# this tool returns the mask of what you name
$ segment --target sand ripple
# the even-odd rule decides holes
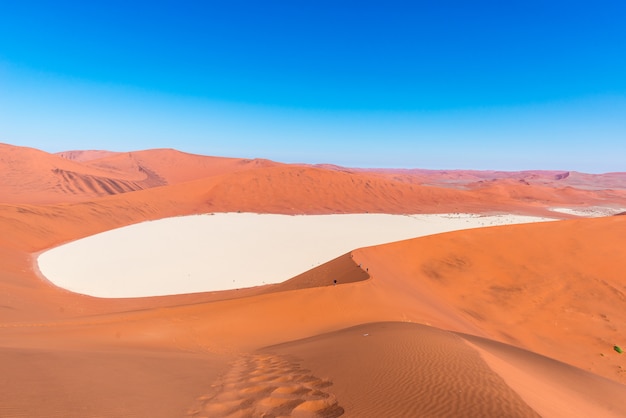
[[[538,414],[487,365],[476,350],[471,347],[460,337],[452,333],[421,325],[408,323],[372,323],[266,348],[277,355],[296,357],[319,373],[332,376],[334,393],[341,397],[346,416],[357,417],[501,417],[538,418]],[[300,404],[298,408],[315,407],[316,401]]]
[[[335,395],[326,390],[333,382],[315,376],[295,363],[284,357],[268,354],[256,354],[244,356],[234,363],[229,371],[220,381],[213,385],[207,393],[196,400],[199,405],[188,411],[187,417],[207,417],[223,418],[240,417],[257,417],[270,418],[287,416],[305,418],[334,418],[343,415],[344,409],[339,405]]]

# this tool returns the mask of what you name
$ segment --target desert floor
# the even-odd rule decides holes
[[[626,216],[616,216],[626,209],[626,174],[598,175],[563,172],[452,172],[365,170],[281,164],[263,160],[221,159],[155,149],[133,153],[74,152],[57,155],[1,144],[0,231],[0,417],[219,417],[542,416],[553,417],[626,416],[626,359],[614,348],[625,347],[626,278]],[[498,225],[509,216],[559,218],[552,222]],[[310,220],[323,216],[337,221],[305,227],[280,222]],[[207,277],[211,287],[184,287],[191,278]],[[65,290],[42,277],[42,271],[53,281],[81,293]],[[208,225],[185,224],[187,219],[206,220]],[[461,225],[479,227],[454,231]],[[263,218],[259,226],[246,223]]]

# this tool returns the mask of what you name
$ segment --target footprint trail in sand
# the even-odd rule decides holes
[[[309,370],[301,368],[298,364],[282,356],[267,354],[252,354],[243,356],[235,362],[229,371],[216,384],[212,385],[209,392],[198,398],[198,405],[188,412],[188,417],[198,418],[203,417],[229,418],[233,417],[255,417],[272,418],[276,417],[325,418],[334,418],[343,415],[344,409],[339,405],[335,396],[326,389],[333,385],[331,381],[322,379],[312,375]]]

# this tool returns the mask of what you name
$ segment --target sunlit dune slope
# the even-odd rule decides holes
[[[606,204],[610,205],[621,202],[623,204],[626,200],[626,190],[600,187],[604,178],[599,176],[596,188],[585,187],[577,188],[559,183],[545,184],[532,184],[527,182],[507,179],[499,179],[479,182],[471,185],[470,188],[484,196],[499,199],[507,198],[520,203],[527,202],[541,202],[555,204],[562,202],[571,205],[583,205]]]
[[[14,146],[0,143],[0,175],[3,179],[0,183],[0,203],[49,203],[82,200],[108,194],[122,193],[141,189],[147,187],[140,182],[145,179],[136,173],[114,173],[107,170],[89,167],[80,163],[34,149]]]
[[[511,388],[517,392],[528,405],[545,417],[578,417],[583,418],[591,416],[614,417],[622,417],[626,415],[626,405],[622,400],[626,391],[626,386],[581,369],[565,364],[560,361],[542,356],[510,345],[479,337],[462,334],[458,334],[474,348],[478,350],[491,369],[500,375]]]
[[[117,153],[105,151],[72,151],[56,154],[50,154],[34,149],[4,144],[0,144],[0,174],[3,178],[0,188],[0,203],[29,203],[42,204],[84,201],[99,197],[124,193],[213,176],[220,174],[279,164],[263,160],[253,160],[200,156],[169,149],[160,149],[123,153]]]
[[[626,195],[623,191],[603,190],[596,191],[578,190],[572,188],[554,189],[544,186],[521,185],[504,181],[469,190],[462,190],[424,185],[391,178],[374,173],[326,170],[315,168],[292,166],[276,166],[263,169],[255,170],[212,178],[215,182],[207,196],[206,203],[213,207],[229,210],[256,211],[260,208],[279,213],[322,213],[365,212],[402,213],[499,212],[514,212],[532,214],[546,214],[545,208],[557,205],[626,205]]]
[[[149,150],[120,153],[104,158],[90,160],[87,165],[95,167],[123,172],[135,170],[139,168],[147,172],[153,173],[166,184],[174,184],[222,174],[236,172],[254,168],[274,166],[280,164],[268,160],[258,159],[247,159],[206,156],[186,153],[171,149],[153,149]]]
[[[381,174],[377,172],[345,169],[341,170],[289,165],[282,165],[259,170],[252,170],[222,178],[211,192],[211,203],[218,201],[232,210],[252,211],[267,204],[268,200],[274,202],[275,210],[308,213],[353,212],[366,211],[390,213],[425,213],[507,211],[543,214],[542,208],[558,205],[595,205],[613,204],[626,206],[626,194],[624,190],[602,189],[595,190],[579,189],[568,186],[519,183],[513,180],[493,180],[479,183],[463,188],[451,188],[443,184],[430,184],[411,177]]]
[[[388,278],[411,287],[420,287],[435,300],[448,306],[454,314],[476,328],[484,336],[519,346],[626,383],[623,358],[613,351],[613,344],[624,344],[625,326],[621,318],[626,310],[626,248],[623,244],[626,230],[626,219],[619,217],[597,219],[479,229],[428,237],[358,250],[354,257],[369,267],[375,278]],[[432,324],[445,326],[440,318]]]
[[[620,417],[626,414],[626,406],[619,400],[624,393],[625,387],[587,372],[505,344],[416,324],[394,322],[362,324],[354,327],[265,348],[261,352],[268,355],[299,359],[301,367],[310,369],[330,382],[339,404],[349,412],[345,416],[364,417],[395,416],[460,416],[475,417],[498,416],[515,417],[560,416],[577,417],[600,416]]]
[[[260,209],[282,213],[352,213],[367,212],[392,213],[441,213],[451,211],[466,211],[479,206],[481,200],[479,196],[463,191],[409,184],[365,174],[340,171],[332,171],[309,167],[287,166],[277,166],[258,170],[253,170],[221,177],[207,195],[207,203],[212,207],[221,208],[232,211],[256,212]],[[495,202],[494,211],[499,206]]]
[[[90,161],[110,157],[120,153],[117,152],[104,150],[76,150],[72,151],[62,151],[55,154],[66,159],[78,162],[86,162]]]
[[[478,352],[465,344],[461,338],[451,333],[420,325],[395,322],[369,323],[263,349],[263,353],[299,359],[303,367],[313,370],[322,377],[333,383],[331,387],[339,403],[353,417],[409,416],[520,417],[539,417],[482,359]],[[498,399],[498,402],[488,402],[487,399]]]
[[[66,350],[55,349],[45,345],[38,348],[22,348],[0,347],[0,363],[2,367],[2,378],[0,382],[0,415],[4,418],[14,417],[45,418],[126,417],[150,417],[167,418],[183,416],[204,388],[209,387],[223,372],[228,361],[222,356],[176,351],[157,350],[149,351],[126,350],[104,347],[95,350],[83,347]]]
[[[406,169],[358,169],[358,171],[379,173],[402,181],[413,182],[417,181],[424,184],[455,188],[468,189],[478,184],[494,180],[511,180],[517,182],[528,184],[539,184],[550,185],[557,188],[567,186],[566,180],[572,173],[567,171],[532,170],[528,171],[505,171],[483,170],[433,170],[414,168],[408,168]],[[596,175],[590,175],[593,179],[597,178]]]
[[[378,173],[400,180],[447,187],[468,188],[479,186],[494,180],[505,180],[512,184],[516,183],[528,185],[541,185],[556,189],[571,187],[583,190],[626,189],[626,172],[617,172],[597,174],[582,173],[574,171],[556,170],[495,171],[491,170],[440,170],[410,169],[351,169],[355,171]],[[318,166],[330,169],[345,170],[345,168],[326,164]]]

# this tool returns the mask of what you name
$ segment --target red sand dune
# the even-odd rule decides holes
[[[33,257],[43,249],[96,232],[149,219],[211,211],[248,211],[286,213],[377,212],[484,212],[547,213],[546,206],[576,204],[625,204],[623,191],[603,188],[605,177],[586,177],[584,187],[523,183],[509,178],[488,178],[486,183],[461,189],[426,186],[419,180],[387,173],[278,164],[264,161],[209,158],[162,150],[131,153],[67,154],[72,160],[34,150],[2,145],[0,152],[0,334],[0,417],[157,416],[338,416],[355,417],[408,416],[625,416],[626,360],[612,348],[626,335],[621,317],[625,310],[626,217],[614,217],[463,231],[357,250],[281,284],[242,290],[141,299],[98,299],[63,291],[42,280],[34,269]],[[110,186],[114,180],[122,190],[110,194],[104,186],[89,188],[82,184],[98,184],[96,178]],[[340,286],[329,286],[329,277],[341,277]]]
[[[43,204],[85,201],[90,199],[167,185],[260,167],[272,166],[279,164],[263,160],[254,160],[199,156],[168,149],[143,151],[124,153],[115,153],[104,151],[70,151],[53,155],[34,149],[4,144],[0,144],[0,175],[4,179],[0,185],[0,203],[30,203]]]
[[[432,325],[464,332],[472,328],[481,332],[476,334],[543,354],[625,383],[624,359],[613,352],[613,346],[625,337],[626,327],[621,319],[626,307],[626,284],[623,273],[626,269],[626,247],[620,244],[626,231],[626,223],[621,216],[593,220],[578,220],[553,223],[510,226],[457,232],[363,249],[355,251],[355,259],[370,267],[370,274],[388,276],[403,284],[404,289],[426,294],[449,307],[457,323],[433,318]]]
[[[357,171],[382,173],[400,179],[405,179],[409,181],[417,179],[423,183],[435,185],[457,187],[469,186],[478,183],[496,179],[517,181],[524,184],[547,185],[554,187],[572,187],[583,189],[599,190],[604,189],[626,189],[626,173],[622,172],[595,174],[590,174],[571,171],[539,170],[517,171],[497,171],[485,170],[481,171],[471,170],[436,170],[414,169],[351,169]],[[320,165],[320,167],[339,170],[345,170],[345,168],[329,165]]]
[[[55,154],[63,158],[79,162],[85,162],[89,161],[108,157],[113,156],[119,154],[118,152],[114,152],[105,150],[77,150],[73,151],[64,151]]]
[[[166,184],[173,184],[221,174],[241,171],[254,168],[273,166],[280,164],[261,159],[245,159],[203,156],[190,154],[171,149],[156,149],[152,150],[123,153],[118,153],[114,155],[96,159],[92,158],[87,162],[89,166],[123,172],[140,170],[158,177]]]

